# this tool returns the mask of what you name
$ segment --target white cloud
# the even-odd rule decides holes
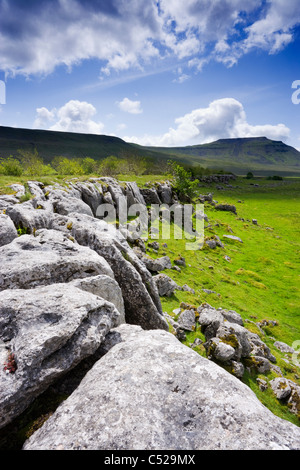
[[[271,53],[276,53],[292,41],[293,37],[292,31],[296,24],[299,24],[300,20],[300,14],[299,1],[297,0],[272,0],[265,16],[252,24],[245,30],[248,32],[248,36],[244,43],[244,47],[250,49],[256,47],[262,48],[267,50]]]
[[[89,103],[76,100],[70,100],[70,101],[57,110],[52,110],[50,111],[45,107],[37,109],[37,117],[34,123],[34,127],[45,128],[45,127],[51,130],[67,132],[89,133],[94,134],[101,134],[103,130],[104,126],[101,122],[96,122],[93,118],[97,112],[95,107]],[[57,121],[48,128],[49,121]]]
[[[123,111],[133,114],[139,114],[143,112],[142,108],[141,107],[141,102],[139,101],[133,101],[125,97],[122,101],[118,102],[117,103],[120,109]]]
[[[37,128],[43,128],[49,124],[49,122],[53,121],[55,119],[56,111],[55,109],[51,110],[51,111],[46,108],[46,107],[42,107],[36,109],[37,116],[34,122],[34,127]]]
[[[223,138],[255,137],[264,136],[276,140],[284,140],[289,137],[290,131],[284,124],[270,125],[272,124],[252,125],[248,123],[245,111],[242,104],[234,98],[224,98],[211,102],[207,108],[199,108],[175,120],[176,128],[170,128],[168,132],[159,136],[152,136],[146,135],[140,138],[136,137],[124,137],[124,140],[144,145],[161,146],[175,146],[182,145],[208,143]]]
[[[230,66],[244,54],[255,48],[263,49],[270,53],[276,53],[293,40],[294,34],[293,28],[300,22],[299,0],[213,0],[161,0],[157,2],[146,0],[116,0],[109,2],[98,0],[91,2],[87,0],[45,0],[25,2],[21,0],[8,1],[0,0],[0,69],[8,73],[29,75],[34,74],[50,74],[57,66],[64,65],[69,68],[87,59],[99,59],[99,67],[104,75],[109,75],[112,70],[125,71],[131,68],[141,69],[158,59],[171,58],[175,61],[186,59],[195,64],[197,72],[204,63],[213,58]]]

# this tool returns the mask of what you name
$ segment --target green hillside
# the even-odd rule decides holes
[[[265,137],[229,139],[222,139],[208,144],[180,147],[146,147],[126,142],[118,137],[103,135],[83,134],[41,130],[19,129],[0,126],[0,157],[18,156],[18,149],[34,150],[36,148],[45,163],[50,163],[54,157],[61,156],[72,158],[90,157],[96,160],[100,160],[111,155],[121,158],[125,158],[134,156],[158,161],[172,159],[191,165],[200,165],[206,168],[215,169],[222,169],[227,172],[233,172],[242,176],[250,170],[260,176],[274,175],[291,176],[300,176],[300,152],[280,141],[269,140]]]
[[[267,175],[277,173],[281,175],[300,175],[300,152],[294,148],[285,144],[281,141],[270,140],[265,137],[259,137],[255,138],[221,139],[215,142],[200,145],[181,147],[157,148],[159,147],[147,147],[152,151],[163,152],[186,161],[191,164],[199,164],[202,166],[210,168],[222,168],[227,171],[231,171],[239,173],[244,173],[250,170],[255,171],[260,175]]]
[[[0,126],[0,157],[18,156],[18,149],[34,150],[36,148],[40,156],[42,156],[45,163],[50,163],[54,157],[61,156],[72,158],[90,157],[98,160],[113,155],[120,157],[125,157],[135,155],[151,158],[151,157],[158,158],[158,153],[154,153],[147,149],[139,149],[117,137],[112,136],[53,131],[23,129],[13,128]]]

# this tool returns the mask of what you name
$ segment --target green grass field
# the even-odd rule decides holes
[[[209,219],[209,223],[205,223],[205,237],[219,236],[225,249],[219,247],[215,249],[205,248],[195,251],[185,250],[186,240],[182,239],[159,240],[160,244],[167,243],[167,248],[161,247],[158,254],[148,251],[152,257],[159,257],[163,254],[170,256],[171,261],[182,255],[186,261],[186,267],[179,272],[168,270],[167,274],[181,286],[186,284],[195,290],[195,294],[178,290],[169,298],[162,298],[163,310],[174,316],[172,312],[182,301],[196,306],[206,302],[216,308],[234,309],[241,314],[243,320],[250,320],[254,323],[245,323],[245,327],[260,335],[262,340],[269,346],[285,376],[299,384],[300,369],[295,366],[285,363],[284,356],[273,345],[275,339],[291,345],[300,339],[300,224],[299,220],[300,208],[300,180],[290,179],[279,181],[268,181],[262,178],[251,181],[239,178],[229,190],[216,190],[215,185],[202,187],[200,191],[203,195],[212,192],[214,200],[236,205],[237,215],[230,212],[218,211],[210,204],[205,203],[205,212]],[[263,403],[271,409],[274,413],[299,425],[299,419],[290,413],[274,397],[270,391],[261,392],[256,383],[257,376],[246,374],[244,380],[255,392]],[[255,323],[265,320],[276,320],[278,325],[264,328],[265,335],[261,334]],[[204,341],[204,337],[200,330],[187,334],[186,344],[190,345],[197,336]],[[222,237],[227,234],[239,237],[243,243],[227,240]],[[205,356],[205,350],[203,346],[197,348],[199,353]],[[217,294],[206,294],[203,289],[214,290]],[[275,378],[274,372],[269,372],[268,379]],[[252,219],[257,219],[257,225],[252,224]],[[229,261],[224,256],[230,257]]]

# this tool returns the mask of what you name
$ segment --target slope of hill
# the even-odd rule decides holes
[[[70,158],[90,157],[98,160],[112,155],[123,158],[134,156],[156,160],[164,160],[173,159],[191,165],[199,164],[204,167],[212,169],[221,169],[242,175],[252,171],[259,175],[283,175],[300,176],[300,152],[280,141],[269,140],[265,137],[228,139],[222,139],[208,144],[180,147],[147,147],[129,143],[117,137],[104,135],[82,134],[76,133],[12,128],[0,126],[0,157],[18,156],[18,149],[32,149],[36,148],[46,163],[50,163],[55,156],[64,156]]]
[[[75,158],[90,157],[98,160],[113,155],[120,157],[125,157],[131,155],[136,155],[149,158],[153,157],[158,158],[158,155],[145,148],[137,149],[132,145],[117,137],[104,135],[84,134],[67,132],[63,132],[40,130],[20,129],[0,126],[0,157],[18,156],[18,149],[37,149],[39,154],[43,157],[45,163],[50,163],[55,156],[64,156],[70,158]]]
[[[171,147],[167,148],[149,147],[149,150],[163,152],[171,156],[183,159],[188,163],[193,164],[199,164],[202,166],[212,168],[222,168],[227,171],[242,172],[253,170],[262,175],[276,172],[282,174],[300,175],[300,152],[280,141],[271,140],[264,137],[259,137],[255,138],[220,139],[215,142],[206,144],[182,147]]]

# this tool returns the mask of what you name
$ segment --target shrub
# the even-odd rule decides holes
[[[75,159],[62,158],[58,163],[56,169],[57,173],[61,175],[72,175],[79,176],[84,174],[84,170],[82,166],[81,165],[79,160]]]
[[[117,157],[113,156],[110,156],[106,158],[100,163],[100,166],[99,171],[101,175],[113,177],[121,173],[120,161]]]
[[[88,175],[89,174],[98,173],[99,169],[99,163],[92,158],[88,157],[85,157],[81,162],[81,164],[84,174]]]
[[[19,161],[11,156],[3,160],[2,161],[0,165],[0,173],[7,176],[21,176],[23,172],[23,169]]]

